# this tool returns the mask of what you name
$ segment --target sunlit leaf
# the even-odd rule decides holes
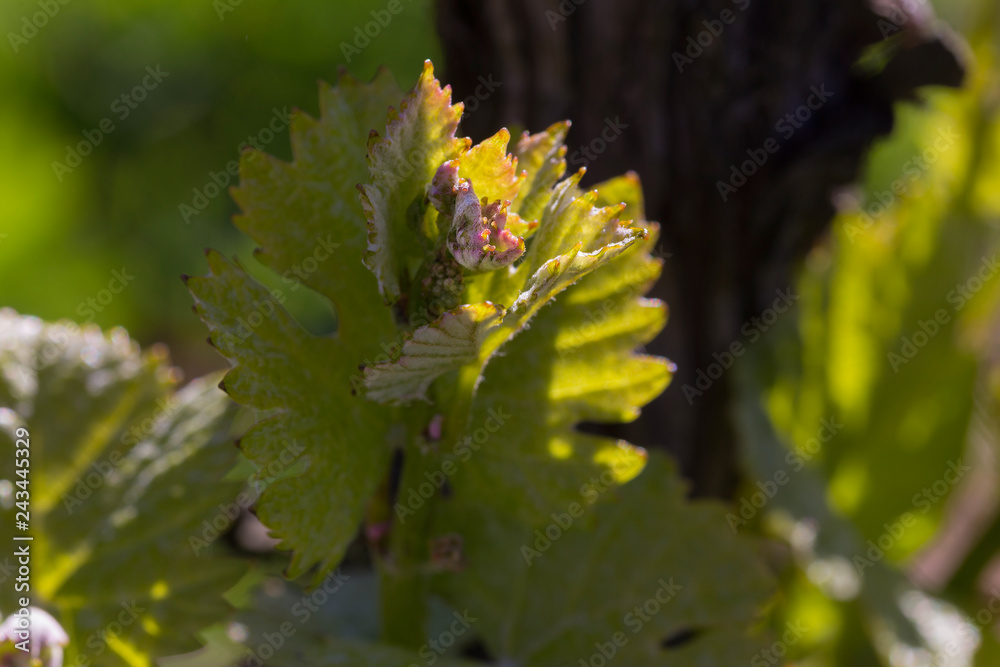
[[[213,556],[212,541],[233,524],[240,510],[234,502],[242,486],[221,480],[235,463],[236,451],[228,441],[234,407],[211,376],[196,380],[173,394],[174,378],[162,349],[142,354],[120,329],[108,336],[95,328],[64,324],[49,324],[5,310],[0,312],[0,449],[6,453],[0,458],[0,537],[10,546],[15,535],[31,535],[31,603],[48,609],[68,631],[67,661],[89,659],[93,664],[151,665],[156,658],[198,647],[194,634],[228,614],[222,593],[239,578],[242,568],[237,561]],[[26,428],[30,440],[29,529],[17,531],[15,521],[20,490],[14,452],[24,433]],[[8,614],[19,607],[14,585],[2,587],[0,606]],[[6,568],[16,559],[7,555]]]

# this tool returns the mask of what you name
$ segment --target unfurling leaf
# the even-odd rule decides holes
[[[367,249],[364,255],[364,263],[377,277],[380,292],[389,304],[399,300],[408,277],[409,260],[421,260],[425,251],[425,242],[434,236],[434,230],[427,225],[423,204],[426,186],[442,162],[454,157],[472,142],[454,137],[463,108],[461,104],[450,105],[450,86],[442,89],[433,75],[433,67],[428,60],[415,88],[396,110],[390,110],[384,137],[372,129],[368,143],[367,160],[372,183],[359,187],[367,222]]]
[[[432,381],[446,371],[456,369],[476,359],[482,342],[491,325],[504,315],[502,308],[488,303],[462,306],[445,314],[432,324],[417,329],[403,345],[401,358],[365,369],[365,378],[368,398],[380,402],[394,402],[411,400],[415,398],[426,399],[426,392]]]
[[[297,114],[292,125],[293,163],[271,159],[245,160],[236,197],[244,212],[237,220],[262,246],[256,253],[265,265],[287,277],[315,248],[315,239],[336,239],[338,253],[302,279],[335,305],[338,325],[335,335],[311,336],[282,308],[282,291],[263,289],[238,266],[210,252],[211,273],[187,283],[217,347],[234,364],[223,385],[237,401],[269,412],[241,441],[249,458],[261,467],[274,459],[284,438],[303,445],[303,466],[269,486],[258,503],[258,515],[292,554],[290,576],[312,572],[316,583],[340,561],[362,522],[379,570],[385,638],[414,650],[422,641],[430,573],[437,573],[439,591],[454,605],[495,603],[472,590],[479,585],[503,598],[503,576],[530,587],[572,570],[572,554],[585,554],[579,582],[593,576],[623,593],[601,610],[604,619],[577,619],[572,597],[532,611],[521,607],[483,610],[494,626],[474,629],[499,659],[526,665],[576,664],[571,651],[600,638],[627,597],[640,592],[627,573],[672,567],[714,594],[708,607],[681,602],[633,652],[651,665],[665,634],[695,623],[706,636],[676,656],[684,664],[727,664],[757,643],[746,634],[768,585],[745,541],[728,539],[718,510],[687,507],[673,469],[658,460],[639,479],[647,454],[628,443],[579,431],[581,421],[628,422],[671,381],[672,364],[638,352],[666,323],[666,305],[643,297],[663,266],[651,256],[659,226],[643,220],[639,179],[628,175],[587,192],[579,188],[583,170],[564,179],[566,122],[521,139],[509,154],[506,129],[476,145],[455,136],[460,113],[428,66],[402,105],[381,116],[395,91],[382,73],[369,85],[343,77],[339,87],[326,90],[319,120]],[[490,545],[506,548],[579,499],[582,485],[599,478],[606,495],[563,552],[528,576],[516,562],[518,551],[488,556]],[[626,516],[650,503],[663,504],[664,514],[647,513],[644,530],[665,535],[655,554],[630,554],[612,546]],[[719,555],[709,560],[670,551],[689,538]],[[337,660],[357,659],[344,642],[333,642],[330,655]],[[706,516],[720,523],[697,534]],[[546,617],[560,625],[549,632],[540,626]],[[361,180],[360,206],[349,192]]]
[[[490,271],[510,265],[524,253],[524,240],[513,235],[507,227],[509,200],[502,203],[499,199],[490,204],[487,197],[479,198],[468,180],[458,178],[457,160],[444,163],[432,181],[431,200],[441,215],[441,221],[448,229],[447,249],[462,267],[475,271]],[[514,225],[518,224],[520,218],[510,213]]]

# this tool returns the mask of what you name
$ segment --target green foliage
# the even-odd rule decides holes
[[[823,665],[840,665],[846,656],[863,665],[892,664],[890,655],[924,655],[934,664],[947,662],[989,664],[997,646],[976,615],[985,605],[974,581],[987,573],[985,560],[975,556],[959,567],[958,575],[933,597],[918,590],[919,561],[934,537],[942,534],[956,502],[968,508],[969,490],[982,484],[984,442],[974,427],[987,421],[996,401],[986,388],[988,324],[997,303],[997,233],[986,222],[994,213],[982,196],[986,180],[995,187],[996,152],[983,147],[996,122],[996,109],[983,105],[982,92],[995,85],[996,75],[978,70],[969,91],[930,94],[925,109],[899,108],[897,133],[873,151],[866,188],[871,193],[859,210],[846,210],[837,218],[830,239],[815,250],[795,289],[801,296],[798,321],[786,320],[748,355],[741,370],[737,421],[749,480],[773,480],[779,470],[791,477],[752,523],[790,545],[794,567],[775,623],[809,617],[817,629],[807,635],[798,650]],[[979,544],[978,555],[996,554],[995,525]],[[819,438],[823,420],[838,427]],[[735,526],[748,525],[731,514]]]
[[[34,32],[38,4],[0,3],[5,58],[0,58],[0,145],[6,160],[0,163],[0,304],[50,320],[92,321],[104,328],[122,325],[142,344],[163,341],[170,345],[180,365],[193,376],[221,366],[211,349],[204,346],[204,326],[190,315],[190,297],[177,283],[177,274],[201,271],[200,249],[211,246],[229,253],[249,253],[253,245],[229,223],[236,207],[226,190],[237,181],[235,164],[248,138],[285,158],[288,152],[287,113],[296,99],[313,109],[317,77],[332,75],[341,64],[368,78],[383,64],[410,80],[419,74],[422,60],[439,52],[434,35],[430,0],[401,0],[403,8],[360,53],[350,51],[373,11],[384,11],[388,0],[345,0],[318,4],[310,0],[151,0],[139,3],[114,0],[62,4],[31,40],[14,51],[9,36]],[[72,172],[57,179],[52,162],[65,163],[68,149],[95,135],[105,118],[115,126]],[[170,75],[133,109],[119,100],[143,80],[146,66],[159,66]],[[123,265],[136,279],[109,304],[85,305]],[[299,290],[288,294],[293,310],[312,325],[324,322],[322,307]]]
[[[454,138],[462,112],[461,105],[450,106],[450,88],[442,90],[433,75],[429,61],[413,90],[399,106],[399,111],[391,110],[383,137],[373,130],[368,141],[367,159],[372,184],[359,186],[362,202],[368,222],[368,246],[364,256],[365,264],[376,276],[380,290],[387,303],[396,303],[402,294],[402,281],[411,262],[419,262],[424,256],[423,242],[436,235],[436,228],[429,225],[424,191],[430,175],[445,161],[453,158],[468,147],[469,141]]]
[[[0,480],[6,480],[0,495],[0,540],[10,546],[14,535],[32,535],[30,591],[31,604],[49,610],[70,634],[65,658],[73,664],[150,665],[152,658],[197,648],[196,633],[227,615],[228,608],[221,596],[240,576],[244,567],[236,561],[211,556],[215,550],[202,539],[203,521],[214,519],[220,503],[231,502],[241,486],[220,481],[235,463],[235,452],[225,441],[235,410],[212,376],[196,380],[175,392],[176,379],[161,348],[142,354],[120,329],[106,336],[93,326],[81,330],[73,324],[42,324],[39,320],[0,309]],[[28,484],[15,467],[15,442],[24,435],[26,428],[30,442]],[[25,500],[25,489],[30,503],[30,530],[15,530],[16,501]],[[14,585],[0,587],[0,608],[10,614],[20,607]],[[9,551],[3,563],[7,584],[14,582]]]
[[[456,609],[470,609],[479,614],[483,638],[501,664],[536,666],[571,664],[579,658],[589,663],[599,644],[617,643],[615,658],[629,665],[728,665],[748,662],[764,643],[744,635],[743,629],[751,626],[770,588],[769,578],[758,566],[747,543],[718,528],[724,523],[724,509],[709,503],[685,503],[683,486],[669,462],[656,455],[636,480],[600,499],[601,484],[591,484],[559,514],[548,517],[547,525],[526,523],[482,497],[474,504],[456,499],[446,504],[434,526],[436,532],[462,534],[469,567],[456,575],[441,575],[435,583]],[[663,644],[688,633],[694,638],[675,647]]]
[[[581,433],[578,423],[631,421],[669,380],[669,364],[636,352],[666,324],[666,306],[642,297],[660,272],[654,224],[645,222],[638,179],[630,174],[581,193],[575,173],[565,179],[567,122],[514,140],[505,129],[474,147],[456,131],[462,111],[426,70],[408,96],[381,70],[368,85],[346,76],[320,89],[318,114],[292,113],[291,162],[238,148],[249,136],[286,159],[284,107],[312,99],[316,75],[341,62],[368,76],[381,62],[414,79],[433,45],[430,1],[415,0],[358,53],[354,35],[386,1],[130,2],[96,0],[65,5],[30,42],[0,58],[1,134],[10,157],[0,165],[0,303],[41,315],[126,324],[136,340],[168,340],[189,370],[217,365],[176,276],[201,262],[194,249],[210,245],[211,276],[188,281],[215,343],[233,365],[224,386],[259,422],[239,443],[267,490],[255,510],[292,553],[286,581],[255,572],[224,599],[242,609],[231,627],[222,595],[242,570],[197,540],[243,486],[219,481],[238,455],[227,435],[233,412],[213,377],[178,390],[159,348],[140,354],[123,336],[0,313],[0,480],[17,481],[12,436],[25,424],[32,439],[33,603],[51,612],[70,634],[65,664],[138,665],[198,646],[192,637],[209,626],[210,651],[162,663],[204,667],[239,664],[288,623],[293,630],[266,665],[414,665],[440,655],[428,648],[465,610],[477,620],[435,664],[468,667],[460,652],[487,653],[499,664],[576,665],[622,633],[618,664],[777,664],[753,619],[769,591],[751,534],[775,538],[764,551],[781,570],[781,594],[758,626],[803,623],[807,630],[784,660],[816,667],[880,667],[910,660],[991,667],[1000,661],[1000,644],[982,615],[1000,541],[1000,520],[990,515],[1000,392],[995,316],[1000,281],[990,279],[972,299],[949,299],[993,254],[1000,203],[997,4],[982,0],[935,3],[940,16],[970,40],[970,86],[959,94],[933,92],[922,109],[898,108],[892,138],[872,152],[863,209],[900,180],[905,191],[874,221],[845,207],[797,281],[799,315],[786,316],[730,370],[740,391],[734,409],[747,480],[728,516],[711,503],[687,502],[671,464],[624,443]],[[123,120],[108,104],[137,84],[145,64],[161,64],[170,77]],[[53,164],[110,115],[116,128],[69,174],[54,175]],[[736,521],[742,503],[782,469],[790,479],[746,525]],[[318,596],[346,552],[348,581],[303,623],[301,602]],[[682,587],[637,633],[631,610],[657,594],[662,581]],[[958,139],[914,179],[905,168],[951,125]],[[14,557],[0,553],[0,612],[14,611]],[[110,304],[92,305],[115,269],[137,276]],[[0,484],[0,542],[10,545],[15,498]],[[959,460],[975,470],[941,494],[923,495]],[[0,9],[14,35],[38,4],[5,3]],[[101,638],[129,608],[143,610],[116,638]],[[943,307],[948,317],[923,346],[913,342]],[[917,590],[927,572],[943,574],[932,596]],[[815,445],[823,419],[839,424],[833,439]],[[256,245],[259,264],[225,259]],[[870,549],[889,533],[892,543],[879,561]],[[332,319],[337,333],[321,337],[310,332]],[[285,565],[284,556],[263,560],[266,571]],[[238,205],[237,231],[225,222]]]
[[[256,466],[267,466],[287,440],[304,446],[303,466],[270,484],[257,505],[258,516],[292,555],[289,576],[309,574],[316,585],[340,562],[362,523],[379,574],[380,620],[364,638],[417,650],[429,639],[433,596],[485,620],[473,630],[493,657],[525,664],[570,664],[593,651],[592,644],[623,630],[629,609],[653,596],[666,578],[683,587],[627,651],[638,664],[653,664],[668,651],[682,664],[723,664],[752,655],[761,642],[748,634],[771,583],[756,562],[753,544],[727,534],[721,508],[687,503],[673,468],[657,458],[645,468],[646,453],[626,443],[579,432],[579,422],[628,422],[669,383],[669,362],[635,352],[666,324],[664,304],[641,297],[660,273],[661,263],[650,255],[658,226],[620,217],[630,209],[642,216],[641,189],[633,174],[586,192],[578,188],[583,171],[563,180],[566,123],[520,139],[509,155],[506,129],[478,145],[454,136],[462,110],[438,84],[429,65],[398,109],[390,107],[400,96],[384,71],[366,85],[342,75],[337,88],[321,87],[321,117],[294,114],[291,163],[256,152],[245,153],[235,197],[243,210],[236,224],[260,244],[257,259],[280,275],[295,275],[336,307],[337,332],[326,337],[309,334],[283,309],[280,298],[252,280],[241,266],[209,252],[209,275],[186,280],[214,344],[233,364],[223,386],[236,401],[267,413],[241,440],[243,451]],[[557,516],[569,518],[552,548],[535,543]],[[510,585],[550,603],[505,602]],[[676,649],[662,646],[665,639],[691,630],[695,639]],[[328,637],[324,665],[350,649]],[[397,489],[391,483],[390,460],[394,451],[403,454]],[[407,660],[406,653],[392,653],[388,664]],[[315,268],[301,276],[306,257]]]
[[[241,162],[241,184],[234,194],[243,211],[236,223],[259,243],[258,261],[287,276],[307,257],[323,264],[303,279],[305,284],[334,303],[342,314],[336,337],[315,337],[302,330],[269,292],[215,252],[209,254],[212,277],[188,279],[200,315],[210,325],[214,344],[237,364],[224,381],[226,390],[238,402],[274,413],[250,430],[240,442],[245,455],[262,468],[274,462],[288,441],[304,447],[305,473],[274,482],[257,506],[258,516],[296,553],[288,573],[296,578],[318,562],[324,572],[337,564],[359,525],[362,511],[388,465],[390,435],[398,418],[351,394],[360,363],[381,353],[379,342],[392,340],[396,332],[390,311],[383,307],[375,281],[358,259],[365,248],[364,221],[354,185],[367,177],[364,140],[369,129],[384,121],[386,107],[401,96],[386,71],[366,86],[344,76],[337,88],[321,87],[321,116],[318,122],[301,113],[294,114],[292,128],[294,161],[288,164],[264,154],[245,152]],[[340,490],[340,498],[328,493],[331,486]],[[343,229],[330,223],[342,219]]]

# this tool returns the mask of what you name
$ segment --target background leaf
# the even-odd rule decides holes
[[[0,459],[0,538],[9,545],[14,534],[32,535],[31,601],[49,610],[71,634],[65,657],[76,664],[151,665],[154,658],[198,647],[193,635],[229,613],[221,594],[236,582],[244,568],[236,561],[215,556],[209,542],[234,521],[226,513],[242,486],[221,480],[235,463],[236,452],[227,441],[234,412],[232,402],[215,386],[219,377],[198,379],[171,395],[175,380],[162,349],[142,354],[120,329],[105,336],[98,329],[63,323],[48,325],[5,309],[0,311],[0,449],[5,453]],[[15,531],[15,447],[15,431],[23,426],[30,432],[30,531]],[[16,609],[13,585],[2,587],[0,605],[6,613]],[[196,550],[190,539],[203,539],[210,537]]]

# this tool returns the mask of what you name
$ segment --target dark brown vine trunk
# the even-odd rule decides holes
[[[636,442],[663,446],[677,458],[696,495],[731,496],[738,475],[733,428],[729,419],[730,383],[726,373],[699,396],[684,392],[736,341],[750,342],[740,329],[770,306],[833,216],[832,192],[853,181],[872,141],[892,129],[892,102],[913,97],[916,87],[930,84],[959,85],[963,69],[941,35],[931,29],[930,13],[916,0],[872,6],[864,0],[437,0],[437,24],[445,55],[443,79],[452,83],[456,99],[468,99],[463,130],[477,140],[499,124],[539,130],[562,118],[573,119],[568,156],[570,171],[586,165],[592,184],[630,169],[641,173],[649,219],[660,221],[667,269],[653,294],[669,302],[672,320],[650,351],[671,357],[679,368],[672,385],[625,434]],[[723,196],[719,184],[729,182],[734,168],[756,156],[763,165],[746,165],[746,182]],[[856,64],[869,47],[889,58],[878,70]],[[776,126],[789,113],[805,117],[809,119]]]

